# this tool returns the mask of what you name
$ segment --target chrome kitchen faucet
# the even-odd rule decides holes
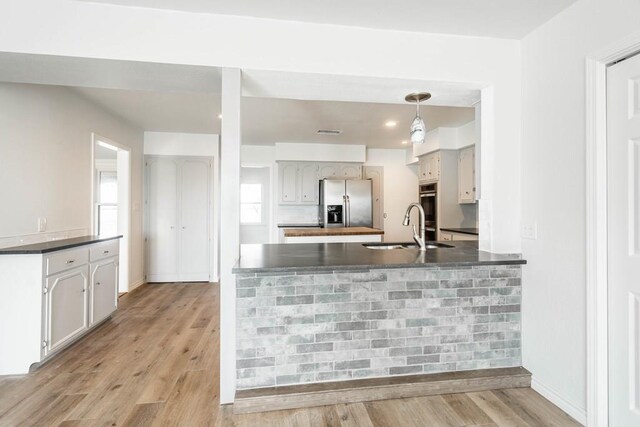
[[[419,235],[417,231],[414,223],[412,226],[413,234],[413,238],[418,245],[421,251],[426,251],[426,237],[425,214],[424,210],[420,204],[416,203],[411,203],[407,208],[403,223],[404,226],[410,226],[410,215],[412,208],[416,207],[419,211]]]

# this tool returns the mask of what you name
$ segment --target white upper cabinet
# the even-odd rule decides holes
[[[280,162],[279,165],[279,203],[295,203],[299,202],[298,193],[298,186],[299,182],[298,175],[298,163],[286,162]]]
[[[362,169],[361,165],[357,164],[340,164],[340,174],[339,179],[362,179]]]
[[[419,166],[419,181],[438,181],[440,177],[440,152],[435,152],[420,157]]]
[[[278,181],[279,191],[278,200],[279,204],[310,204],[317,205],[319,202],[319,181],[325,179],[362,179],[362,165],[355,163],[300,162],[279,161],[278,164]]]
[[[459,151],[458,158],[458,200],[460,204],[476,203],[475,168],[475,146],[470,146]]]
[[[339,179],[340,168],[338,164],[334,163],[319,163],[318,180],[327,179]]]
[[[318,204],[319,200],[319,181],[318,177],[319,167],[317,163],[301,163],[299,167],[299,171],[301,194],[300,203]]]

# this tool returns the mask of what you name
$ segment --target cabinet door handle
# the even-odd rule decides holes
[[[67,259],[66,264],[72,264],[76,261],[72,259],[73,260],[68,260]]]
[[[96,286],[97,284],[99,287],[100,283],[101,282],[96,282]]]
[[[108,250],[106,250],[102,252],[104,253],[102,254],[107,254],[111,251]]]
[[[87,290],[83,288],[82,291],[82,293],[85,293],[86,291]]]

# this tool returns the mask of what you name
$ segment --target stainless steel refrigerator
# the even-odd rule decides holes
[[[324,227],[373,227],[372,202],[372,180],[341,180],[325,179],[320,182],[320,203],[321,215]]]

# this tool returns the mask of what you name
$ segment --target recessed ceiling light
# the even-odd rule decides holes
[[[408,141],[407,140],[403,140],[400,142],[404,145],[408,144]]]
[[[396,126],[398,122],[390,120],[392,121],[387,121],[385,124],[386,127],[390,127],[391,128]]]
[[[218,117],[220,119],[222,119],[222,114],[219,114]]]

